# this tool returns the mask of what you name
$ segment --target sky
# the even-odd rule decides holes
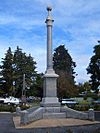
[[[90,63],[90,59],[93,55],[93,47],[98,44],[97,40],[100,40],[100,0],[45,0],[0,0],[0,63],[2,60],[1,58],[5,58],[5,54],[8,49],[8,47],[11,47],[12,51],[16,50],[16,47],[19,46],[22,50],[24,52],[28,55],[28,54],[32,54],[31,55],[37,63],[37,71],[40,72],[45,72],[46,68],[46,38],[47,40],[46,26],[45,21],[47,16],[47,12],[46,8],[48,5],[53,7],[52,8],[52,16],[54,20],[52,32],[53,36],[53,50],[60,45],[64,44],[66,49],[68,49],[68,51],[72,58],[75,63],[76,61],[76,67],[74,71],[78,74],[75,79],[77,83],[81,82],[85,82],[89,80],[91,75],[87,75],[87,73],[86,69]]]

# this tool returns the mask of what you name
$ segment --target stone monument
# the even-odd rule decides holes
[[[58,75],[56,74],[55,73],[53,69],[53,65],[52,54],[52,25],[54,21],[52,18],[51,14],[50,13],[52,9],[51,7],[47,7],[48,14],[47,18],[45,22],[47,26],[47,69],[45,74],[44,77],[43,93],[43,97],[42,99],[41,106],[46,107],[51,107],[49,106],[53,107],[60,106],[60,104],[57,97],[57,93],[56,82]]]
[[[85,113],[71,109],[66,106],[61,106],[57,97],[57,93],[56,82],[58,75],[56,74],[55,73],[53,69],[52,51],[52,25],[54,21],[52,18],[51,13],[52,8],[51,7],[47,7],[48,15],[46,19],[47,31],[47,66],[46,71],[44,77],[43,92],[43,96],[41,104],[40,102],[40,107],[33,107],[29,109],[22,111],[20,111],[20,115],[21,119],[20,120],[20,124],[27,124],[34,121],[41,119],[58,118],[70,118],[85,119],[94,120],[94,112],[91,108],[88,113]]]

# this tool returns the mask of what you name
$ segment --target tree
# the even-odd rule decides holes
[[[87,81],[83,83],[79,83],[77,86],[77,87],[79,91],[79,95],[82,96],[89,97],[87,96],[91,95],[92,91],[91,93],[91,84]]]
[[[43,95],[43,73],[39,73],[41,74],[37,74],[35,78],[35,80],[33,84],[27,92],[27,94],[28,96],[33,95],[37,97],[41,97],[42,99]]]
[[[94,48],[94,52],[93,50],[94,55],[91,57],[89,65],[87,69],[87,73],[92,75],[89,77],[91,78],[90,82],[92,86],[91,87],[93,91],[94,89],[97,94],[98,92],[98,88],[100,85],[100,43],[98,46],[97,44]]]
[[[2,86],[1,88],[5,91],[4,92],[8,94],[8,95],[12,95],[13,85],[13,55],[10,47],[9,47],[6,54],[5,53],[5,58],[1,58],[3,59],[2,64],[4,64],[0,66],[1,70],[0,74],[1,76],[1,80],[0,78]]]
[[[27,88],[28,87],[29,87],[33,84],[35,76],[36,76],[36,70],[35,72],[36,66],[35,67],[36,63],[31,56],[32,55],[26,56],[26,53],[24,53],[23,54],[22,49],[20,49],[17,45],[17,48],[14,53],[14,78],[15,84],[14,84],[16,91],[15,89],[15,93],[17,96],[21,96],[22,91],[20,90],[22,90],[23,82],[23,74],[25,74],[26,90]]]
[[[36,62],[35,62],[33,57],[30,56],[32,55],[28,55],[27,57],[26,53],[24,53],[23,54],[22,49],[20,49],[17,45],[17,48],[13,54],[12,53],[11,48],[8,49],[5,57],[2,62],[2,65],[0,66],[1,70],[0,74],[1,74],[0,84],[0,88],[5,90],[4,93],[7,93],[9,95],[13,95],[19,97],[21,97],[22,93],[23,83],[23,74],[25,74],[26,89],[32,86],[35,80],[37,73],[35,70],[36,68]],[[1,93],[3,92],[1,91],[0,91]]]
[[[73,62],[71,57],[68,52],[68,50],[66,50],[64,45],[60,45],[60,46],[56,48],[53,56],[53,67],[55,71],[59,76],[57,83],[58,92],[58,96],[61,97],[70,97],[75,95],[76,93],[77,95],[77,90],[76,88],[74,78],[75,78],[74,74],[75,75],[74,69],[76,66],[75,62]]]
[[[84,91],[88,92],[87,93],[91,91],[91,86],[89,82],[84,82],[83,87],[84,87]]]

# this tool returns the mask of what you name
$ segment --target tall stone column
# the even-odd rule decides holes
[[[52,57],[52,24],[54,21],[52,18],[50,13],[52,9],[51,7],[47,7],[48,14],[47,18],[45,22],[47,26],[47,73],[49,69],[50,70],[53,70]]]
[[[47,7],[48,15],[45,22],[46,22],[47,28],[47,67],[46,72],[44,76],[44,80],[43,91],[43,97],[42,99],[41,106],[47,107],[51,107],[49,106],[53,107],[60,106],[60,104],[57,97],[57,91],[56,82],[58,75],[56,74],[55,73],[53,69],[53,65],[52,61],[53,63],[52,56],[52,25],[54,21],[52,18],[51,14],[50,14],[52,9],[51,7]]]

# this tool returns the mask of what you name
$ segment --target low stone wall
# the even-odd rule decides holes
[[[94,111],[95,110],[91,109],[86,113],[79,111],[77,111],[67,107],[62,107],[61,110],[61,112],[66,112],[66,117],[69,118],[73,118],[86,120],[90,120],[94,121],[95,119],[94,115]]]
[[[38,120],[43,118],[43,108],[41,107],[32,112],[29,112],[30,110],[21,111],[20,113],[21,121],[20,119],[20,124],[25,124]],[[32,110],[31,109],[31,111],[32,111]]]
[[[33,108],[23,111],[20,112],[21,121],[19,122],[22,124],[26,124],[40,119],[47,118],[62,118],[60,117],[65,118],[73,118],[77,119],[90,120],[94,121],[95,119],[94,115],[94,111],[95,110],[91,109],[86,113],[74,110],[70,108],[66,107],[41,107],[37,108]]]
[[[29,114],[32,113],[40,107],[33,107],[28,109],[27,110]]]
[[[84,119],[88,119],[88,113],[85,113],[71,109],[67,107],[65,107],[64,106],[63,111],[66,112],[66,116],[67,118],[71,118]]]
[[[21,119],[20,120],[20,124],[22,124],[23,125],[28,123],[28,111],[26,109],[25,111],[21,111],[20,114]]]
[[[43,119],[43,108],[41,107],[39,108],[30,114],[28,116],[28,120],[29,122],[36,121],[36,120]]]

